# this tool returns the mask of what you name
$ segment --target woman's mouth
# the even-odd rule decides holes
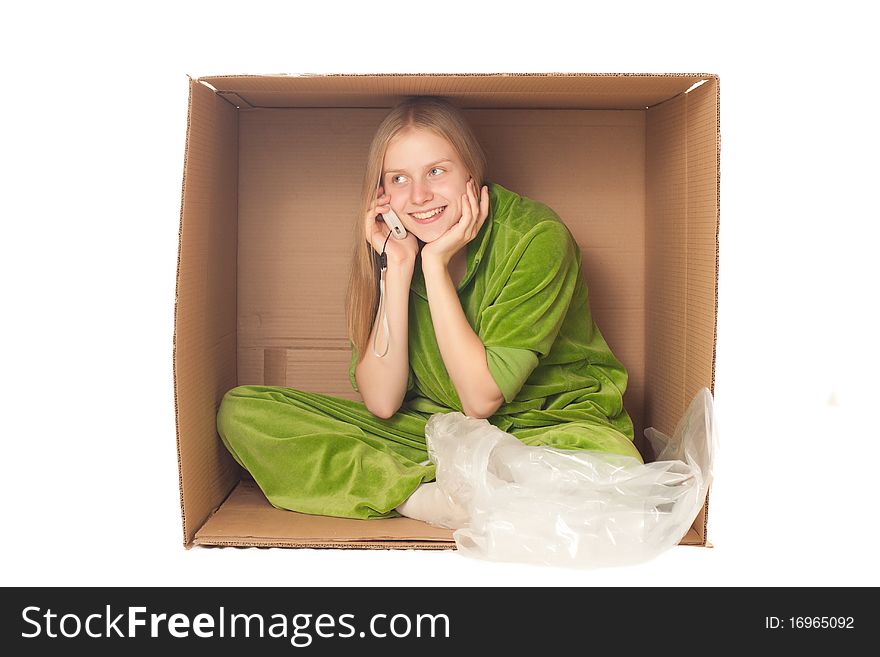
[[[435,221],[443,215],[447,206],[443,206],[437,211],[433,211],[433,213],[410,213],[410,215],[418,224],[427,224]]]

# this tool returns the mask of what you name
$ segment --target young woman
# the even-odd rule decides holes
[[[457,107],[438,97],[409,97],[393,109],[380,124],[370,146],[362,191],[362,234],[355,247],[348,294],[348,326],[352,355],[348,378],[364,403],[285,387],[241,385],[225,393],[217,417],[219,435],[236,460],[251,473],[273,506],[305,513],[364,519],[403,515],[429,521],[440,515],[449,517],[450,507],[435,482],[435,469],[426,452],[425,425],[432,414],[458,411],[475,418],[483,418],[527,444],[608,452],[643,460],[633,445],[633,424],[622,403],[628,377],[625,367],[615,358],[591,316],[579,246],[560,217],[551,208],[484,179],[485,155]],[[381,215],[392,209],[408,231],[405,239],[393,238]],[[387,258],[384,278],[380,273],[380,252]]]

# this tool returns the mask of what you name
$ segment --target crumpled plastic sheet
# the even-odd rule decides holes
[[[587,450],[566,450],[543,446],[529,446],[483,419],[470,418],[458,412],[432,414],[426,426],[427,451],[436,468],[436,481],[454,509],[448,515],[429,524],[455,529],[453,536],[460,555],[488,560],[524,562],[581,568],[617,566],[647,561],[679,543],[691,526],[705,500],[712,478],[712,463],[718,448],[712,396],[707,387],[699,390],[670,437],[650,427],[644,432],[656,455],[656,461],[644,465],[632,457]]]

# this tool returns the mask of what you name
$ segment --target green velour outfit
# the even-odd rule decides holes
[[[633,445],[634,428],[622,400],[629,375],[615,357],[592,319],[582,273],[580,247],[558,215],[546,205],[489,182],[489,213],[477,236],[467,246],[467,268],[456,290],[469,324],[485,345],[488,369],[504,396],[504,402],[488,421],[526,444],[617,453],[643,460]],[[400,516],[396,509],[421,483],[435,480],[435,465],[428,460],[424,427],[432,414],[464,410],[441,357],[431,318],[420,257],[416,260],[409,297],[408,345],[410,362],[407,392],[400,410],[388,420],[372,415],[362,402],[285,387],[241,384],[224,394],[217,416],[217,427],[224,444],[239,464],[249,471],[273,506],[305,513],[362,519]],[[349,380],[358,391],[354,373],[359,356],[353,344]]]

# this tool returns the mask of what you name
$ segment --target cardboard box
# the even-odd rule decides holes
[[[344,302],[366,148],[377,125],[393,105],[409,94],[442,95],[461,107],[490,158],[487,179],[548,204],[564,219],[581,246],[591,306],[597,325],[630,374],[624,402],[635,424],[636,445],[647,461],[654,460],[642,431],[649,425],[669,434],[700,386],[714,391],[719,221],[719,76],[710,74],[506,74],[242,76],[190,77],[175,312],[174,379],[184,545],[453,549],[452,532],[410,519],[350,520],[276,510],[225,450],[216,431],[216,413],[224,392],[239,384],[280,385],[360,400],[346,377],[350,354],[346,331]],[[707,546],[708,500],[681,544]]]

